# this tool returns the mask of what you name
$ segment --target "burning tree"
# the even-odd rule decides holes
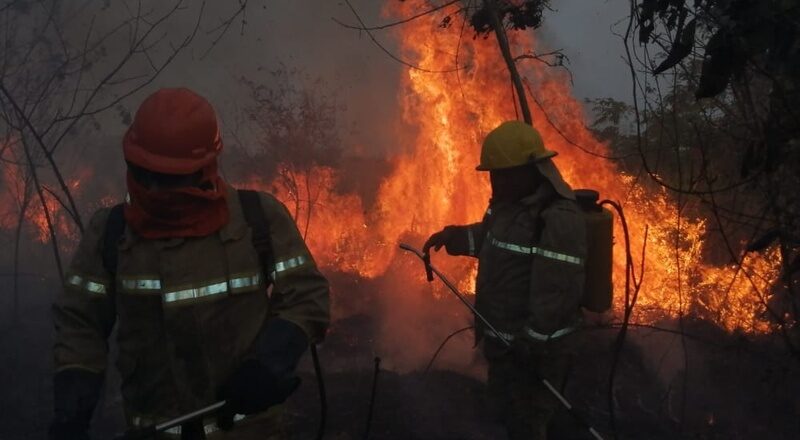
[[[375,229],[387,241],[405,234],[424,234],[448,224],[478,220],[488,198],[488,185],[476,185],[473,170],[481,138],[501,121],[511,119],[531,120],[549,147],[559,152],[555,160],[567,179],[576,186],[597,188],[603,197],[619,201],[626,211],[635,266],[628,262],[621,242],[614,250],[615,310],[633,325],[652,326],[663,321],[675,323],[685,351],[684,319],[704,319],[727,331],[751,336],[780,335],[796,353],[797,302],[786,301],[798,281],[787,278],[796,256],[796,217],[797,158],[790,135],[784,163],[772,161],[778,171],[760,172],[767,160],[746,162],[759,165],[744,171],[731,150],[757,156],[771,112],[759,107],[775,91],[753,76],[764,70],[755,66],[743,85],[734,85],[730,95],[696,103],[694,96],[702,66],[702,49],[685,61],[686,74],[669,76],[669,82],[653,77],[652,47],[631,54],[635,106],[605,100],[599,116],[605,137],[586,127],[583,107],[572,97],[569,72],[548,67],[560,65],[566,58],[538,42],[533,35],[510,30],[538,25],[547,2],[489,1],[389,2],[383,10],[399,19],[385,25],[368,26],[350,5],[358,24],[348,26],[367,34],[379,48],[406,67],[398,98],[407,124],[419,129],[399,140],[404,147],[394,160],[397,168],[382,183],[374,218],[390,218]],[[663,61],[673,54],[667,42],[679,41],[690,20],[655,14],[668,25],[658,29]],[[413,194],[420,207],[412,221],[393,217],[387,213],[402,206],[402,194]],[[630,25],[624,37],[629,46],[641,16],[633,1]],[[383,44],[377,33],[388,28],[399,41],[396,52]],[[471,275],[462,264],[448,270],[460,270],[461,285],[468,288]],[[668,11],[681,2],[642,2]],[[638,293],[622,296],[627,278]],[[688,357],[684,356],[683,372],[688,372]],[[738,2],[715,2],[720,7]],[[618,243],[624,233],[617,228]],[[523,21],[516,13],[528,13]],[[619,126],[631,121],[630,129]],[[747,250],[761,248],[762,254]]]
[[[686,314],[711,319],[729,330],[739,329],[755,333],[790,328],[794,319],[772,309],[766,298],[778,290],[780,265],[773,258],[774,252],[791,253],[792,244],[759,256],[745,253],[747,233],[740,230],[734,238],[721,224],[720,209],[709,209],[709,205],[730,209],[744,199],[733,196],[753,181],[752,173],[743,179],[726,181],[731,167],[711,167],[709,162],[728,157],[717,138],[715,150],[709,149],[711,139],[695,138],[694,132],[721,123],[715,109],[694,107],[689,106],[685,90],[691,78],[675,76],[672,85],[636,83],[645,92],[663,92],[656,105],[649,103],[645,113],[630,112],[635,128],[648,133],[634,139],[657,139],[663,149],[618,136],[610,146],[585,127],[582,107],[571,98],[568,73],[546,68],[561,65],[565,59],[559,51],[545,51],[531,36],[508,31],[538,26],[548,2],[485,1],[481,2],[445,2],[433,7],[407,2],[390,3],[386,9],[405,18],[383,26],[367,26],[350,6],[360,24],[352,27],[367,33],[384,51],[389,52],[373,33],[390,27],[400,38],[400,53],[391,55],[409,69],[402,100],[410,123],[422,127],[419,138],[406,142],[419,148],[408,152],[411,171],[399,171],[382,186],[383,194],[417,187],[413,176],[434,176],[440,185],[434,186],[424,223],[430,231],[447,222],[470,221],[478,216],[487,194],[485,188],[472,188],[472,177],[462,172],[476,162],[476,148],[483,133],[503,119],[520,118],[531,121],[560,155],[556,160],[571,182],[599,189],[604,196],[622,201],[632,226],[631,249],[648,249],[641,259],[646,275],[639,269],[629,271],[619,247],[615,259],[616,289],[621,294],[626,277],[641,287],[636,316],[649,321],[661,316],[681,317]],[[771,228],[762,223],[749,225],[750,241]],[[753,204],[749,217],[766,212],[761,204]],[[726,104],[726,109],[747,108],[745,101]],[[667,120],[679,109],[688,118]],[[741,128],[725,132],[730,136],[742,136]],[[471,41],[463,37],[468,28],[475,35]],[[787,183],[795,180],[786,174],[777,180]],[[644,172],[650,177],[650,183],[636,176]],[[414,194],[431,192],[429,188],[419,187]],[[632,308],[618,297],[618,305],[625,309]],[[681,27],[679,13],[674,19],[674,27]],[[668,102],[663,93],[672,88]],[[493,32],[497,43],[489,40]]]

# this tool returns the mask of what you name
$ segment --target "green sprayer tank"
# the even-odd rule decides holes
[[[613,215],[611,211],[598,204],[599,192],[589,189],[580,189],[575,191],[576,199],[583,212],[586,223],[588,249],[585,270],[586,277],[582,306],[593,312],[601,313],[611,308],[613,293],[612,275],[613,223]]]

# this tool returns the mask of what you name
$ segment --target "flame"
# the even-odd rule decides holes
[[[397,29],[401,57],[427,69],[449,70],[455,66],[457,49],[460,72],[434,73],[408,67],[403,76],[398,100],[403,109],[404,123],[417,129],[411,134],[405,129],[397,144],[403,148],[393,159],[394,170],[382,181],[375,206],[365,207],[357,196],[332,192],[339,177],[335,169],[321,168],[298,174],[296,190],[280,182],[272,182],[273,191],[290,206],[306,204],[295,211],[302,229],[305,216],[313,221],[307,228],[309,246],[322,264],[368,277],[382,277],[398,257],[396,243],[405,239],[418,242],[446,225],[478,222],[487,206],[490,190],[486,176],[475,171],[482,137],[504,120],[516,119],[513,94],[508,73],[494,38],[472,38],[468,33],[462,36],[455,27],[440,30],[441,17],[431,16],[412,21]],[[737,264],[715,266],[704,262],[706,220],[687,216],[664,189],[647,189],[612,162],[590,154],[575,146],[605,156],[611,151],[586,128],[582,105],[573,97],[567,75],[537,62],[521,66],[536,98],[531,101],[534,124],[550,149],[560,152],[554,160],[571,186],[597,189],[603,198],[622,201],[631,234],[631,247],[638,261],[648,232],[644,265],[645,271],[634,318],[643,323],[690,313],[710,319],[729,331],[766,332],[774,327],[765,317],[765,295],[779,277],[778,251]],[[435,257],[466,291],[473,289],[476,266],[472,260]],[[621,227],[617,224],[614,257],[615,309],[623,308],[625,261]],[[516,33],[509,36],[516,54],[534,50],[538,45],[533,35]],[[413,15],[420,2],[389,2],[386,14],[403,17]],[[308,184],[315,182],[319,189],[309,192]],[[311,198],[314,214],[307,217]],[[422,284],[422,275],[412,279]],[[302,196],[317,191],[317,196]]]
[[[3,152],[4,165],[0,177],[0,205],[3,209],[0,213],[0,230],[15,231],[19,220],[19,213],[28,198],[22,226],[31,226],[34,239],[42,244],[50,241],[50,232],[46,216],[41,201],[32,181],[28,176],[27,164],[18,160],[21,155],[14,149],[19,145],[11,139]],[[47,185],[42,185],[42,194],[54,229],[59,237],[65,239],[62,244],[65,249],[78,238],[78,231],[74,223],[61,204]],[[79,193],[81,188],[81,182],[88,177],[89,170],[87,169],[67,181],[67,185],[73,194]]]
[[[509,76],[494,38],[472,38],[469,29],[462,35],[459,22],[448,29],[441,29],[441,15],[418,18],[395,29],[401,57],[427,69],[451,70],[458,64],[458,72],[435,73],[409,68],[403,74],[397,100],[404,114],[395,156],[391,158],[393,170],[382,180],[375,203],[367,206],[358,195],[336,191],[342,177],[336,169],[322,166],[303,171],[282,163],[278,178],[267,183],[254,175],[237,184],[270,191],[286,204],[320,266],[369,278],[399,279],[388,275],[395,269],[405,270],[402,290],[425,290],[424,274],[398,262],[410,258],[398,255],[398,241],[420,243],[430,234],[449,224],[464,224],[480,221],[490,194],[487,176],[475,171],[482,137],[504,120],[517,119]],[[520,67],[536,100],[531,100],[534,123],[548,147],[560,153],[554,161],[571,186],[598,189],[602,198],[620,201],[624,206],[638,269],[646,235],[645,271],[634,319],[644,323],[688,313],[709,319],[726,329],[757,333],[775,329],[766,316],[766,295],[778,280],[780,264],[776,248],[765,256],[747,258],[740,264],[713,265],[706,262],[707,220],[687,215],[664,189],[647,188],[612,162],[587,153],[574,144],[601,155],[609,153],[609,146],[597,140],[585,126],[582,106],[573,96],[567,75],[533,60]],[[474,289],[475,260],[437,256],[433,260],[466,291]],[[617,223],[614,256],[615,310],[623,308],[625,261],[621,229]],[[33,200],[27,215],[42,242],[49,238],[40,202]],[[4,207],[11,206],[8,192],[22,181],[21,171],[8,166],[2,175],[5,188],[0,194]],[[398,17],[412,16],[422,5],[420,1],[388,2],[385,13]],[[537,41],[530,33],[509,35],[514,53],[520,54],[537,48]],[[51,195],[46,197],[48,209],[54,213],[59,230],[69,222],[59,204]],[[68,183],[77,192],[86,175]],[[2,218],[4,229],[10,228],[7,215]],[[457,5],[442,12],[456,14]]]

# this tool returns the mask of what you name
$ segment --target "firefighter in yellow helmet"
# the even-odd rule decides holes
[[[185,88],[158,90],[142,103],[122,143],[127,166],[128,200],[122,205],[98,210],[92,217],[68,269],[64,290],[58,295],[53,308],[56,331],[55,356],[55,417],[48,432],[52,440],[88,440],[89,423],[103,384],[108,355],[107,339],[116,324],[119,351],[117,364],[126,419],[130,428],[151,426],[224,400],[228,402],[217,415],[193,420],[160,433],[158,438],[185,439],[285,439],[280,404],[299,386],[294,367],[309,345],[321,340],[329,323],[329,288],[286,208],[270,194],[235,190],[217,174],[217,156],[223,147],[214,110],[204,98]]]
[[[449,254],[477,257],[479,262],[476,289],[476,308],[500,331],[498,336],[476,321],[476,335],[483,343],[483,350],[489,364],[488,384],[489,394],[506,426],[511,439],[546,439],[547,424],[560,404],[538,379],[545,378],[556,386],[563,384],[579,321],[584,282],[584,264],[586,257],[585,223],[570,186],[564,181],[551,159],[556,153],[545,148],[540,135],[533,127],[521,122],[512,121],[504,123],[489,133],[483,144],[478,170],[490,172],[492,196],[482,221],[470,225],[448,226],[431,236],[425,244],[424,253],[444,247]],[[510,350],[498,338],[511,342]]]

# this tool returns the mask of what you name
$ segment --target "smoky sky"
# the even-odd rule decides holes
[[[403,116],[398,101],[399,86],[405,67],[391,59],[376,46],[365,33],[342,27],[332,19],[356,25],[357,21],[345,2],[331,1],[249,0],[245,15],[233,20],[223,37],[215,42],[220,25],[236,11],[238,2],[206,2],[195,38],[154,81],[122,102],[125,109],[132,115],[144,97],[160,87],[189,87],[208,98],[216,108],[223,125],[226,142],[253,146],[258,135],[245,110],[251,103],[249,91],[241,82],[241,78],[268,86],[274,79],[270,72],[277,69],[298,72],[292,79],[301,87],[311,87],[335,101],[341,143],[345,153],[385,157],[398,149],[393,134]],[[630,101],[630,80],[622,56],[622,42],[611,31],[623,32],[629,2],[622,0],[554,0],[537,35],[545,50],[562,49],[567,57],[574,80],[574,93],[578,99],[606,97]],[[70,31],[74,42],[81,42],[90,19],[94,19],[94,34],[113,27],[136,11],[136,2],[87,1],[66,4],[65,14],[72,17]],[[99,133],[81,141],[81,151],[93,154],[103,154],[107,161],[119,164],[113,173],[121,175],[123,168],[120,145],[127,124],[115,111],[100,116],[105,120]],[[163,41],[152,52],[156,60],[167,57],[170,46],[178,43],[194,29],[202,2],[187,2],[188,7],[172,15],[162,35]],[[398,20],[381,14],[383,1],[351,0],[366,24],[375,25]],[[109,65],[122,57],[127,39],[109,41],[106,60]],[[374,36],[389,50],[397,53],[394,31],[375,31]],[[140,58],[125,74],[133,75],[148,72],[146,60]],[[143,8],[166,8],[173,3],[143,1]],[[65,158],[67,164],[81,165],[76,159]]]
[[[630,4],[629,0],[555,0],[551,3],[554,10],[547,14],[539,33],[544,42],[553,49],[563,49],[570,60],[570,68],[574,77],[574,95],[581,99],[610,97],[622,101],[632,101],[631,92],[631,81],[628,68],[622,58],[625,54],[622,40],[616,34],[624,34]]]

